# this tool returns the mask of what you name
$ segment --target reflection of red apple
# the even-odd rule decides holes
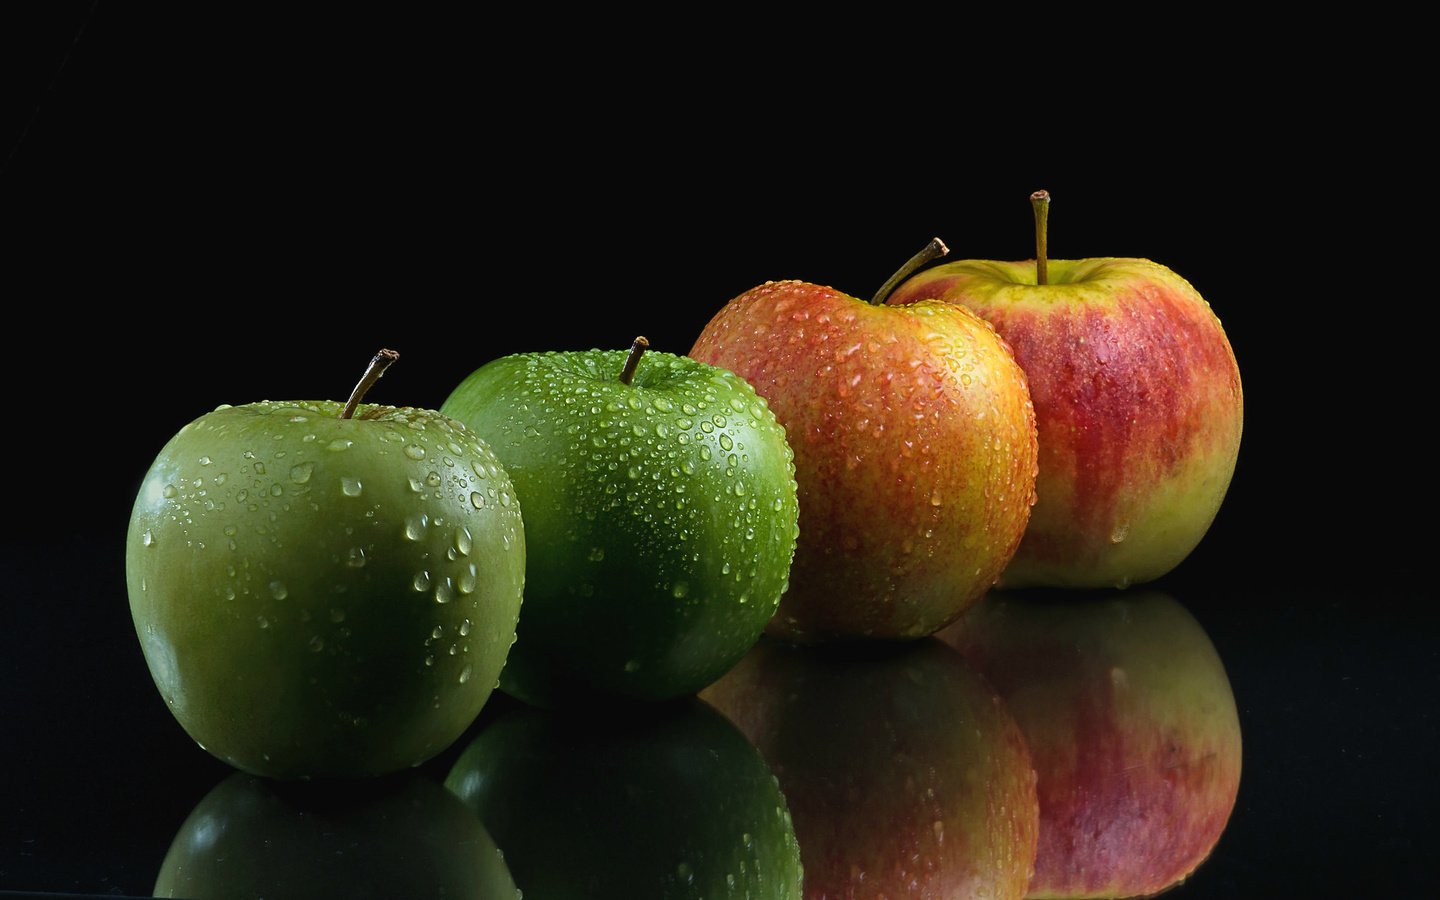
[[[1169,595],[1150,593],[1087,597],[995,593],[938,636],[959,649],[1000,692],[1026,736],[1037,773],[1041,826],[1032,897],[1129,897],[1155,893],[1179,882],[1207,857],[1222,833],[1236,800],[1241,764],[1241,739],[1236,706],[1224,668],[1211,642],[1194,618]]]
[[[991,688],[950,648],[931,638],[918,643],[875,647],[793,647],[765,640],[701,696],[724,711],[759,748],[776,774],[789,805],[799,843],[807,898],[889,896],[1018,898],[1024,896],[1034,857],[1038,824],[1033,773],[1021,733]]]

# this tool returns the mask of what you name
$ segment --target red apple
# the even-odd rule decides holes
[[[775,773],[789,806],[800,848],[807,898],[956,897],[1020,898],[1024,896],[1034,857],[1038,824],[1033,771],[1020,731],[993,691],[955,651],[932,638],[920,642],[803,647],[763,640],[739,665],[700,695],[729,716],[760,750]]]
[[[796,281],[768,282],[733,299],[708,324],[690,352],[694,358],[732,370],[754,385],[784,427],[795,456],[800,531],[788,589],[768,630],[772,634],[805,642],[852,637],[915,638],[931,634],[951,621],[992,586],[1015,551],[1033,503],[1036,456],[1034,414],[1023,374],[1003,340],[981,319],[958,305],[929,301],[897,306],[869,303],[827,287]]]
[[[944,264],[917,274],[898,287],[888,302],[903,304],[932,298],[962,305],[985,317],[1009,343],[1028,378],[1037,421],[1040,455],[1036,503],[1025,536],[1002,580],[1003,586],[1118,587],[1154,580],[1177,566],[1199,543],[1219,510],[1236,464],[1243,417],[1240,373],[1227,336],[1209,305],[1187,281],[1165,266],[1143,259],[1046,260],[1043,213],[1049,196],[1037,191],[1037,260],[1022,262],[961,261]]]
[[[1164,593],[1111,593],[1103,596],[993,594],[938,637],[959,649],[1000,693],[1024,732],[1038,777],[1041,837],[1030,897],[1127,897],[1153,894],[1181,881],[1209,855],[1226,825],[1237,797],[1241,763],[1241,736],[1235,702],[1222,663],[1203,629],[1179,603]]]

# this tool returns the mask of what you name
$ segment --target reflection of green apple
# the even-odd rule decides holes
[[[515,710],[489,725],[461,755],[445,782],[479,817],[494,836],[524,897],[605,899],[746,897],[797,900],[802,896],[800,854],[784,798],[759,754],[725,718],[703,703],[690,699],[657,706],[584,716],[532,709]]]
[[[371,775],[413,766],[444,749],[472,722],[492,690],[514,637],[524,576],[523,526],[510,482],[488,447],[464,426],[431,411],[363,405],[351,419],[333,402],[260,403],[217,409],[187,425],[162,449],[141,485],[129,527],[125,562],[132,615],[149,667],[162,696],[185,730],[212,754],[245,771],[281,778]]]
[[[1034,858],[1038,825],[1034,776],[1020,730],[990,688],[954,650],[931,638],[911,644],[855,647],[792,647],[765,640],[701,696],[730,717],[757,746],[775,771],[790,806],[801,850],[808,897],[1024,897]]]
[[[1185,877],[1208,855],[1223,831],[1236,800],[1241,766],[1241,738],[1235,701],[1221,661],[1199,623],[1171,596],[1149,592],[1087,596],[1023,593],[994,594],[939,636],[959,649],[999,691],[1025,733],[1037,773],[1041,825],[1032,897],[1126,897],[1155,894]]]
[[[432,781],[412,773],[365,783],[274,783],[238,773],[221,782],[196,807],[179,830],[162,865],[153,893],[159,897],[236,898],[407,897],[518,898],[518,893],[498,849],[477,819],[455,798]]]
[[[631,351],[518,354],[493,361],[470,375],[448,398],[441,411],[463,421],[490,444],[509,472],[524,509],[529,565],[518,641],[502,675],[501,689],[532,703],[552,706],[596,692],[654,701],[696,692],[728,669],[752,646],[780,603],[793,554],[798,516],[793,461],[784,433],[763,401],[734,374],[686,358],[643,351],[642,338]]]

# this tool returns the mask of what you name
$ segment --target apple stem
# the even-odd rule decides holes
[[[949,253],[949,249],[939,237],[934,237],[929,243],[906,262],[885,282],[870,301],[872,305],[881,305],[899,283],[924,265]]]
[[[1036,285],[1048,285],[1047,254],[1048,224],[1048,212],[1050,197],[1047,190],[1037,190],[1030,196],[1035,224],[1036,262]]]
[[[632,343],[620,374],[619,379],[622,384],[631,385],[642,355],[649,346],[649,340],[643,336],[637,336]]]
[[[388,349],[381,349],[371,360],[360,380],[352,391],[339,417],[343,419],[351,419],[363,397],[384,373],[387,368],[399,359],[399,354],[395,351]]]

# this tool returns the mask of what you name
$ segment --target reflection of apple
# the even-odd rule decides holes
[[[709,322],[691,350],[692,357],[736,371],[770,402],[793,447],[800,502],[800,529],[790,586],[768,632],[805,643],[837,638],[912,638],[929,635],[951,621],[993,585],[1017,547],[1033,502],[1036,461],[1035,421],[1025,379],[1010,350],[981,319],[962,307],[925,300],[896,307],[865,301],[819,285],[786,280],[764,284],[734,298]]]
[[[571,714],[524,708],[507,713],[486,727],[459,757],[445,783],[481,818],[499,846],[524,897],[634,900],[651,897],[684,898],[756,897],[771,900],[798,900],[801,896],[800,854],[784,798],[761,756],[730,723],[708,706],[692,698],[661,705]]]
[[[1184,278],[1164,266],[1142,259],[1045,260],[1042,216],[1037,262],[960,261],[945,263],[914,276],[894,291],[892,304],[934,298],[962,305],[984,317],[1007,340],[1029,381],[1039,435],[1038,498],[1024,538],[1000,581],[1004,586],[1119,587],[1154,580],[1178,565],[1201,540],[1217,513],[1235,469],[1242,427],[1242,388],[1236,360],[1223,328],[1208,304]]]
[[[729,716],[759,748],[776,773],[791,809],[805,870],[807,898],[901,896],[1018,898],[1024,896],[1036,850],[1037,818],[1034,776],[1020,731],[994,693],[951,648],[929,638],[913,645],[794,647],[764,640],[737,667],[700,695]]]
[[[233,898],[403,897],[519,898],[498,848],[476,818],[435,782],[412,773],[363,783],[275,783],[238,773],[221,782],[197,806],[179,830],[162,865],[153,893],[160,897]]]
[[[1204,631],[1184,608],[1168,595],[1146,592],[1085,597],[1072,594],[993,594],[939,636],[959,649],[1001,693],[1026,736],[1037,773],[1041,826],[1032,897],[1124,897],[1153,894],[1183,879],[1210,853],[1224,828],[1236,800],[1241,766],[1241,739],[1235,702],[1222,664]]]
[[[486,444],[461,424],[432,411],[357,404],[367,384],[363,379],[350,402],[266,402],[217,409],[188,424],[161,450],[142,482],[130,522],[126,550],[127,585],[134,624],[154,681],[176,719],[201,746],[238,769],[277,778],[370,776],[414,766],[445,749],[470,725],[490,694],[515,636],[525,569],[523,525],[509,479]]]
[[[583,703],[597,693],[656,701],[694,693],[722,674],[754,644],[781,600],[794,551],[798,512],[791,450],[773,414],[743,380],[709,365],[667,353],[645,352],[641,337],[631,351],[528,353],[499,358],[474,371],[446,400],[441,410],[465,422],[490,444],[510,475],[523,508],[529,562],[518,639],[501,676],[501,689],[534,705]]]

